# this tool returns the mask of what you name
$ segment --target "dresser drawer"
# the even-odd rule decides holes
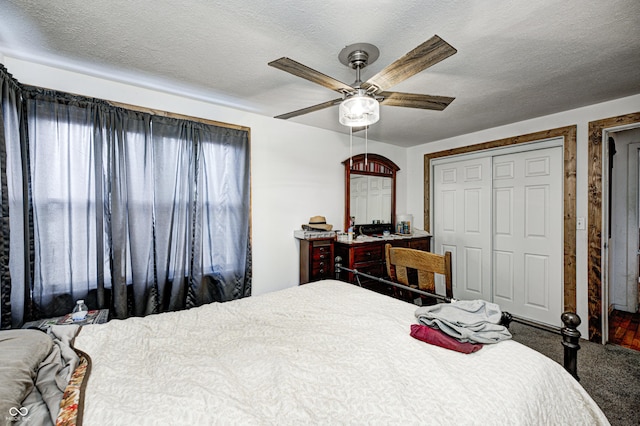
[[[328,254],[327,257],[322,259],[314,259],[312,265],[313,270],[317,269],[327,268],[330,267],[333,263],[329,258]]]
[[[333,271],[331,266],[327,264],[315,266],[315,263],[313,269],[312,267],[311,276],[312,280],[314,280],[326,278],[333,278],[333,274],[332,276]]]
[[[311,253],[312,260],[315,262],[318,261],[325,261],[330,259],[332,250],[330,244],[329,246],[325,246],[313,247]]]
[[[354,264],[364,263],[371,262],[379,262],[383,260],[383,245],[371,245],[369,246],[358,247],[353,250],[353,260]]]
[[[398,247],[407,248],[425,251],[430,251],[430,239],[426,238],[419,238],[421,239],[416,239],[396,240],[391,242],[393,247]]]
[[[385,265],[378,262],[378,263],[366,265],[367,266],[358,267],[354,268],[359,272],[368,274],[377,277],[385,277]],[[361,281],[369,281],[365,278],[361,278]]]
[[[425,251],[430,251],[430,240],[428,239],[420,239],[416,240],[413,240],[409,242],[408,247],[412,249],[415,249]]]

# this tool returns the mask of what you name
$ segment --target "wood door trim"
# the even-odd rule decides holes
[[[577,146],[576,142],[577,124],[513,137],[430,153],[424,155],[424,229],[430,231],[430,213],[431,161],[438,158],[480,151],[560,137],[564,138],[563,150],[564,172],[564,219],[563,223],[564,259],[563,265],[564,287],[564,310],[576,312],[576,164],[577,166],[576,155]]]

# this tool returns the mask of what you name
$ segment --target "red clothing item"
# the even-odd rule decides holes
[[[421,324],[411,324],[411,331],[410,335],[415,338],[430,344],[467,354],[475,352],[481,349],[483,345],[466,342],[461,342],[441,331]]]

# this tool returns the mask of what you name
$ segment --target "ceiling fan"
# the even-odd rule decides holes
[[[287,119],[340,104],[340,123],[348,126],[363,128],[379,120],[379,104],[393,106],[443,111],[455,98],[449,97],[387,91],[387,89],[401,82],[456,53],[458,51],[438,36],[434,36],[389,65],[365,82],[360,79],[361,70],[375,61],[380,53],[376,46],[366,43],[358,43],[347,46],[339,53],[338,57],[341,63],[356,70],[356,81],[349,85],[306,66],[287,57],[283,57],[268,63],[268,65],[297,76],[340,93],[342,97],[277,116],[274,118]]]

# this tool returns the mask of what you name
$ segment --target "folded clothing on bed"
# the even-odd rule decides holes
[[[461,342],[439,330],[420,324],[412,324],[410,335],[415,338],[424,342],[441,347],[463,353],[467,354],[475,352],[481,349],[483,345],[466,342]]]
[[[444,303],[421,307],[415,311],[415,315],[421,324],[438,329],[461,342],[480,343],[491,344],[512,338],[507,328],[500,324],[502,313],[500,307],[496,304],[481,300],[460,300]]]

